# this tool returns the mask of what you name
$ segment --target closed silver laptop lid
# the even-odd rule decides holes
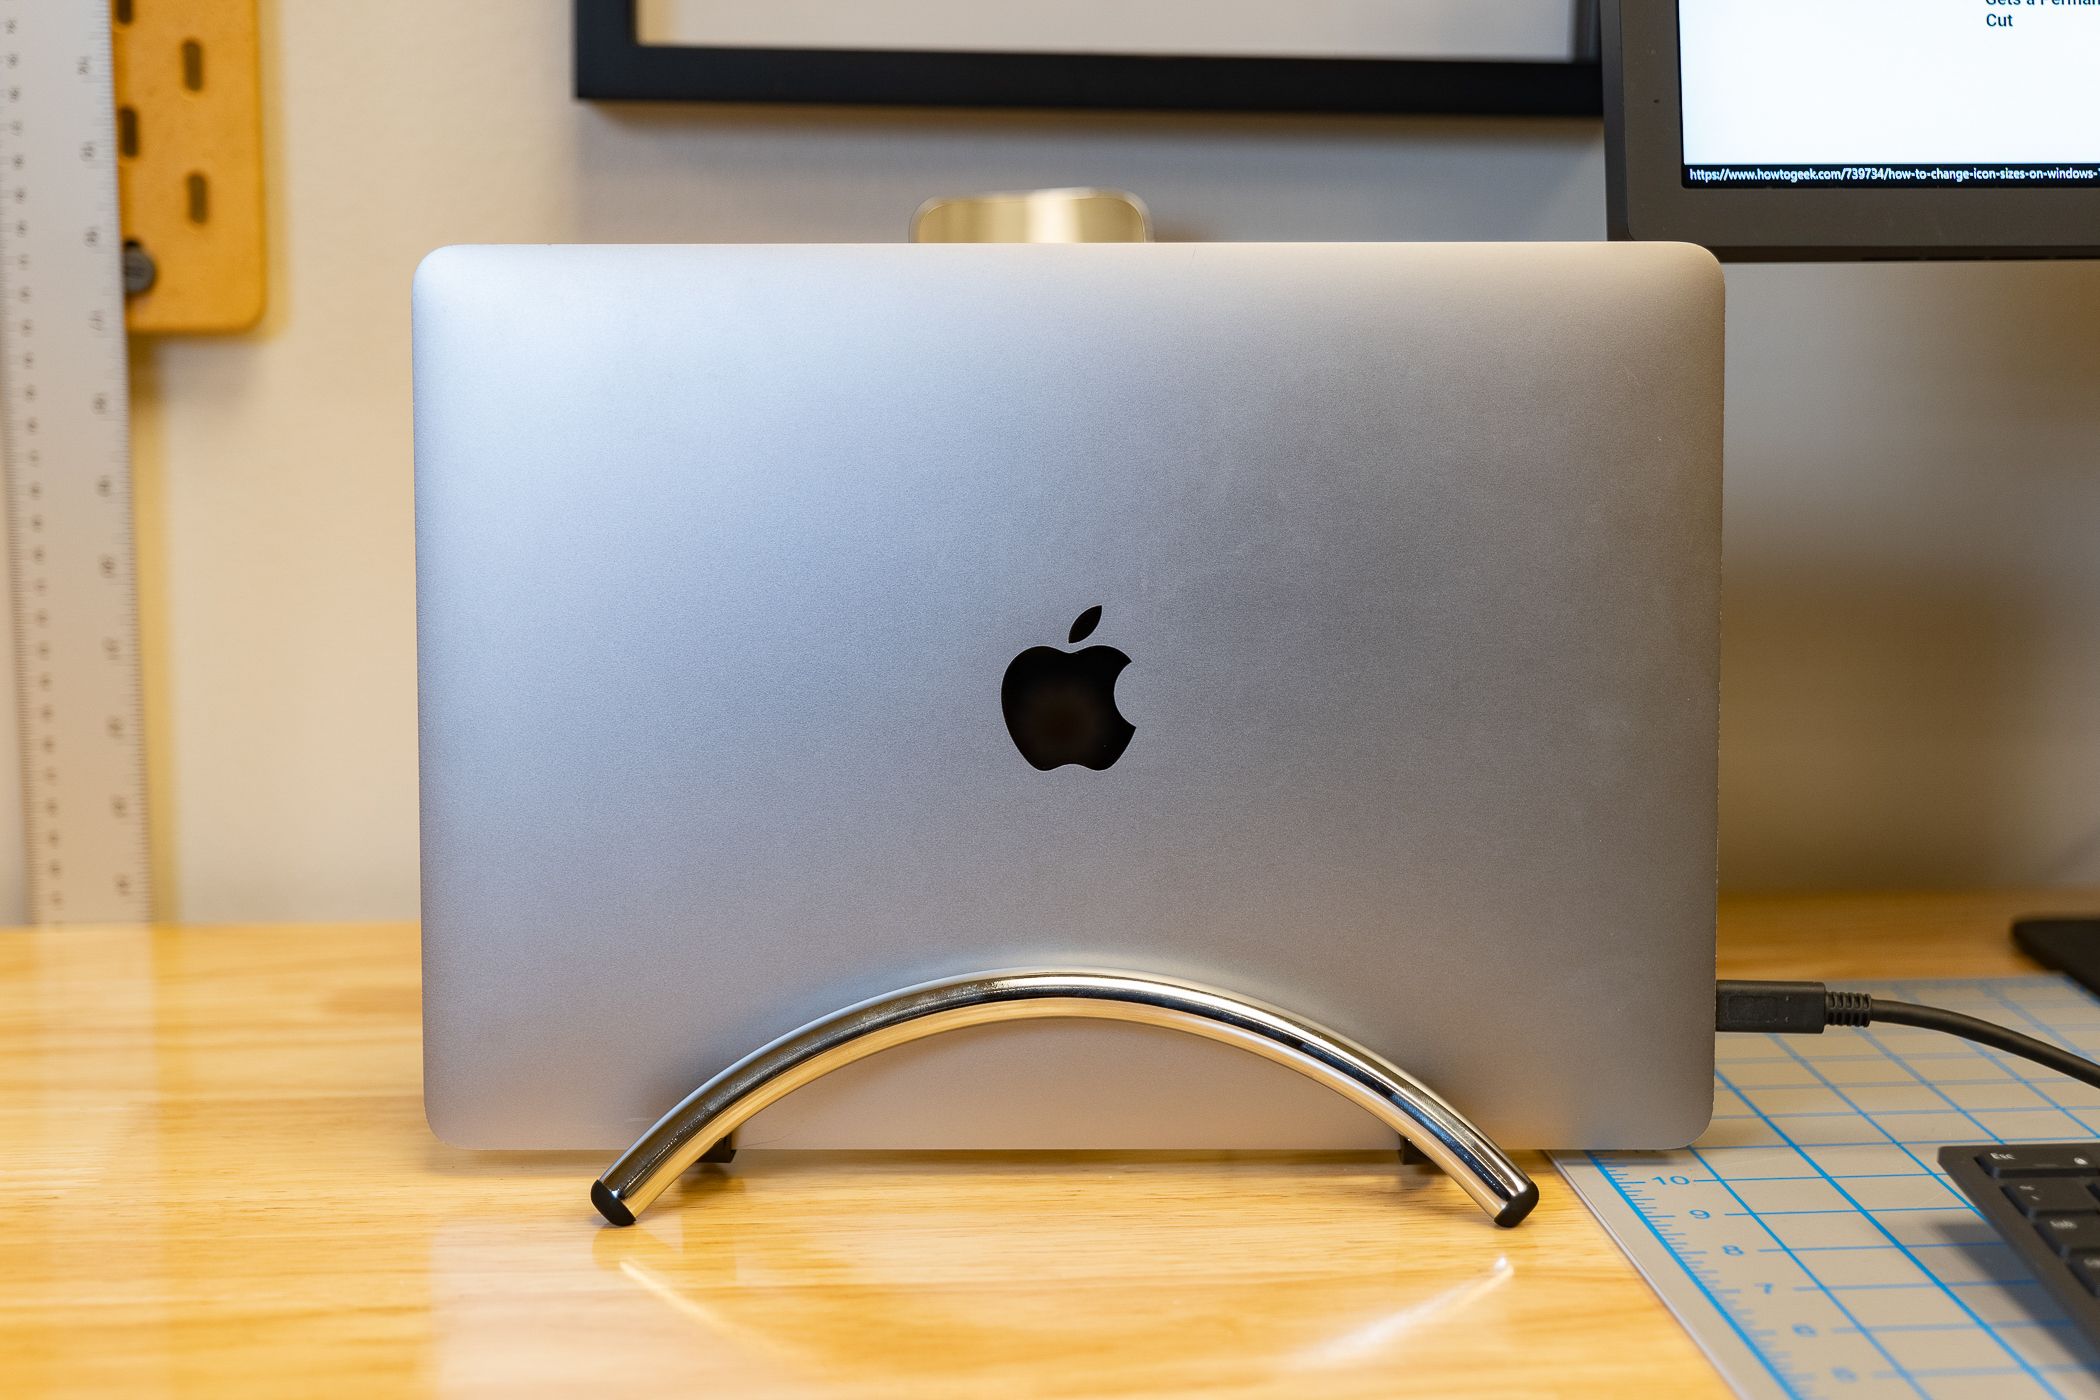
[[[909,983],[972,970],[1074,964],[1172,975],[1240,991],[1317,1020],[1404,1065],[1509,1146],[1664,1147],[1694,1138],[1711,1109],[1723,285],[1710,257],[1680,245],[1158,245],[1081,247],[465,247],[432,254],[414,285],[427,1110],[441,1136],[472,1147],[619,1147],[712,1072],[815,1016]],[[1041,1023],[966,1031],[885,1054],[790,1097],[744,1130],[747,1145],[1013,1147],[1363,1146],[1390,1138],[1326,1090],[1248,1055],[1141,1027]],[[1121,719],[1087,709],[1106,686]]]

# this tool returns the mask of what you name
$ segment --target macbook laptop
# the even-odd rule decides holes
[[[1667,1148],[1699,1134],[1711,1104],[1723,281],[1707,254],[1681,245],[449,247],[424,261],[414,286],[426,1104],[441,1137],[477,1148],[620,1148],[716,1070],[844,1005],[945,975],[1028,966],[1103,968],[1191,979],[1290,1009],[1388,1056],[1510,1147]],[[884,1053],[797,1092],[743,1129],[742,1146],[898,1148],[1347,1148],[1392,1145],[1389,1133],[1317,1084],[1240,1051],[1143,1026],[1039,1022],[962,1031]]]

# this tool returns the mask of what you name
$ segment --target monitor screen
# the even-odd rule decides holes
[[[2100,0],[1601,0],[1607,141],[1608,214],[1613,237],[1697,242],[1730,259],[2100,256]]]
[[[2100,0],[1678,0],[1682,97],[1682,177],[1686,185],[1912,187],[2072,185],[2100,189]]]

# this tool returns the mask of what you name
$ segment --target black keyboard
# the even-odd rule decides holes
[[[2100,1142],[2079,1143],[1959,1146],[1942,1146],[1937,1159],[1954,1184],[2052,1292],[2078,1327],[2090,1338],[2100,1343]]]

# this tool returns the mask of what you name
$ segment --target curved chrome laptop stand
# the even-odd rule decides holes
[[[592,1185],[592,1202],[615,1226],[628,1226],[676,1179],[765,1107],[827,1073],[891,1047],[968,1026],[1027,1019],[1068,1018],[1106,1019],[1174,1028],[1250,1051],[1312,1077],[1378,1117],[1449,1175],[1502,1227],[1519,1224],[1537,1203],[1538,1189],[1493,1142],[1435,1094],[1377,1054],[1289,1013],[1212,989],[1129,973],[1034,970],[971,975],[913,986],[836,1012],[754,1052],[706,1082],[660,1120]]]

